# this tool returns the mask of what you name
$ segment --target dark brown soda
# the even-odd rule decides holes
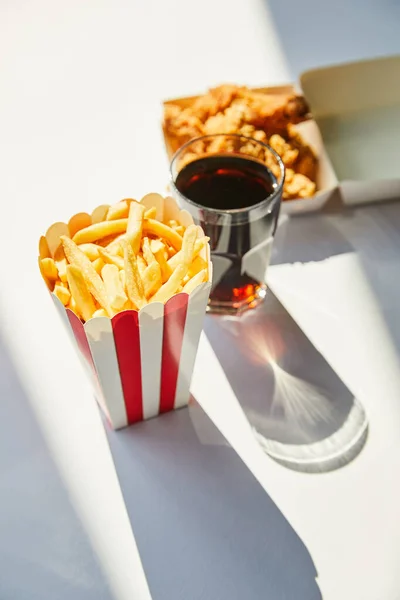
[[[268,199],[277,187],[277,181],[266,165],[242,156],[228,154],[202,157],[188,164],[178,174],[175,184],[179,191],[187,198],[205,209],[203,213],[204,221],[200,216],[200,224],[209,237],[214,265],[214,275],[219,272],[218,261],[223,261],[230,265],[220,277],[218,276],[211,293],[212,304],[239,306],[251,303],[257,296],[261,284],[248,274],[244,269],[243,256],[253,248],[274,234],[279,206],[270,213],[255,221],[245,219],[242,224],[220,225],[217,218],[206,214],[208,208],[224,211],[239,209],[248,209]],[[261,253],[265,254],[265,249],[260,249]]]
[[[183,195],[197,204],[205,207],[224,211],[228,210],[248,208],[261,202],[271,195],[276,186],[276,180],[267,167],[263,164],[256,161],[236,155],[217,155],[203,157],[188,164],[180,172],[176,180],[176,186]]]

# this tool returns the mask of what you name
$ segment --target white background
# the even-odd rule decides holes
[[[68,2],[4,0],[0,8],[0,199],[2,213],[0,243],[0,324],[71,497],[98,554],[116,598],[141,600],[149,597],[102,426],[86,380],[39,277],[36,262],[38,238],[48,224],[97,205],[152,191],[163,192],[167,183],[167,164],[160,129],[161,99],[194,93],[224,81],[258,85],[288,82],[288,69],[264,3],[260,0],[154,1],[105,0]],[[315,563],[324,600],[395,600],[400,588],[396,571],[400,554],[399,495],[395,488],[400,465],[398,446],[400,427],[394,408],[400,389],[394,351],[386,343],[388,394],[378,398],[380,370],[372,367],[379,354],[357,357],[366,340],[353,336],[346,352],[322,309],[313,322],[308,303],[299,304],[298,297],[315,299],[315,284],[323,275],[307,270],[307,277],[290,276],[282,269],[270,278],[276,290],[316,342],[324,342],[324,352],[352,388],[359,392],[378,422],[365,450],[353,464],[334,473],[311,476],[290,472],[267,459],[256,445],[222,375],[217,373],[223,392],[217,405],[204,389],[202,401],[274,499],[306,545]],[[219,371],[206,344],[202,344],[197,374],[203,368],[202,359]],[[319,300],[326,309],[330,277],[325,269],[326,286]],[[343,294],[353,276],[339,283]],[[365,368],[369,384],[363,389]],[[344,310],[337,318],[350,318]],[[296,281],[295,294],[290,283]],[[364,316],[368,322],[370,306]]]

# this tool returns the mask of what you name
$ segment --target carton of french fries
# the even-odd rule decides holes
[[[104,205],[97,207],[91,214],[81,213],[74,215],[67,224],[59,222],[52,224],[39,242],[39,268],[57,309],[73,339],[93,384],[97,401],[115,430],[128,425],[186,405],[189,399],[189,388],[211,284],[212,271],[208,241],[200,227],[195,226],[189,213],[180,209],[172,198],[151,193],[138,202],[132,199],[125,199],[112,206]]]

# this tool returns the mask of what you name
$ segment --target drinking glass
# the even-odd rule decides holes
[[[265,279],[278,220],[285,172],[283,162],[277,153],[267,145],[257,140],[237,134],[216,134],[193,139],[181,147],[173,157],[170,168],[172,194],[182,208],[186,209],[209,237],[213,264],[213,279],[209,308],[212,312],[235,313],[255,306],[266,297]]]

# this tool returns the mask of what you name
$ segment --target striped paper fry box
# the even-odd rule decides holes
[[[106,317],[94,318],[83,324],[73,312],[65,308],[53,293],[52,298],[66,326],[74,337],[83,361],[92,381],[97,401],[114,429],[118,429],[142,420],[187,405],[189,398],[189,388],[210,290],[210,283],[202,283],[189,295],[182,293],[172,297],[166,304],[158,303],[149,304],[138,312],[133,310],[121,312],[111,319]]]
[[[189,400],[189,389],[204,317],[211,287],[212,269],[208,244],[199,254],[208,262],[209,280],[197,286],[190,294],[180,293],[169,299],[165,304],[158,302],[148,304],[139,311],[127,310],[119,313],[112,317],[95,317],[84,323],[69,309],[64,306],[55,294],[51,293],[53,301],[78,350],[86,371],[91,379],[97,401],[114,429],[119,429],[131,424],[186,405]],[[158,220],[175,219],[185,227],[194,222],[188,212],[180,210],[173,198],[163,198],[157,194],[148,194],[141,201],[147,208],[156,205]],[[65,223],[56,223],[51,228],[64,229],[69,233]],[[199,227],[199,236],[204,235]],[[70,222],[79,216],[75,215]]]

